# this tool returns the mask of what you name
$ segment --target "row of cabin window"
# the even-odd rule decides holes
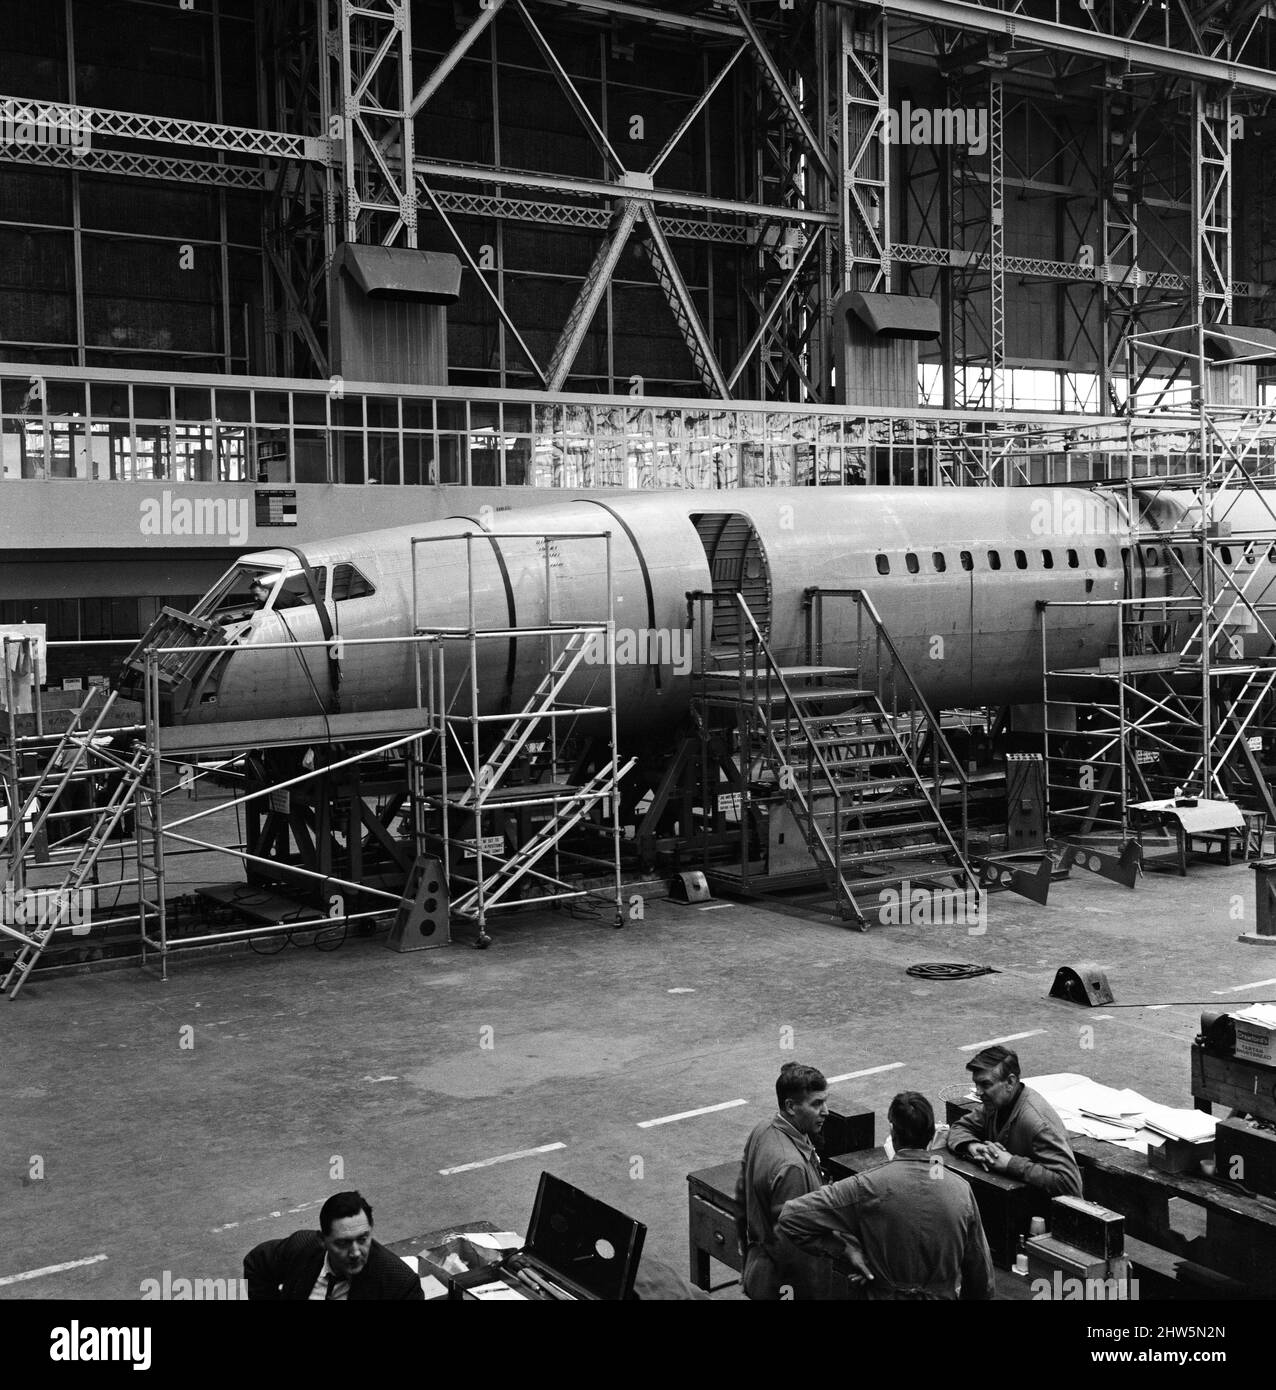
[[[920,572],[921,564],[917,553],[907,552],[904,557],[907,572],[914,575]],[[944,552],[937,551],[932,553],[931,559],[934,572],[943,573],[947,568],[947,558]],[[1002,569],[1001,552],[993,549],[986,552],[988,569],[996,571]],[[961,569],[971,571],[975,568],[974,553],[963,549],[959,554]],[[891,572],[890,557],[879,553],[876,557],[876,567],[879,574],[887,575]],[[1067,568],[1078,569],[1082,561],[1077,549],[1068,548],[1066,552]],[[1014,562],[1017,569],[1023,570],[1028,568],[1027,551],[1017,548],[1014,552]],[[1054,556],[1050,549],[1042,549],[1041,556],[1043,569],[1054,569]],[[1094,552],[1096,566],[1102,568],[1108,565],[1107,550],[1098,547]]]
[[[1191,563],[1193,547],[1173,545],[1164,547],[1163,551],[1153,546],[1145,547],[1145,559],[1147,564],[1169,563],[1171,550],[1174,557],[1184,564]],[[1258,557],[1255,545],[1251,544],[1246,546],[1240,563],[1253,565]],[[1217,548],[1221,560],[1226,566],[1233,563],[1233,553],[1230,546],[1222,545]],[[1276,564],[1276,544],[1267,551],[1266,559],[1268,563]],[[1198,545],[1195,549],[1195,563],[1199,565],[1203,560],[1203,549]]]

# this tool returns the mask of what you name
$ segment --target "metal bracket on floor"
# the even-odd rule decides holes
[[[987,892],[1010,891],[1025,897],[1040,905],[1046,905],[1054,866],[1051,856],[1044,852],[1036,869],[1023,868],[994,856],[970,861],[979,874],[979,887]]]
[[[1117,856],[1064,840],[1054,840],[1050,842],[1053,850],[1060,853],[1060,866],[1070,868],[1074,865],[1131,889],[1135,888],[1141,862],[1141,848],[1136,841],[1130,840],[1123,845]]]

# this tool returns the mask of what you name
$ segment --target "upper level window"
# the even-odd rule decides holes
[[[1095,558],[1096,566],[1101,567],[1106,567],[1107,563],[1107,558],[1105,549],[1101,548],[1096,548],[1095,553]]]
[[[960,561],[962,569],[966,571],[973,571],[973,553],[967,550],[960,551]]]
[[[1042,554],[1042,565],[1044,569],[1052,569],[1054,564],[1052,551],[1049,549],[1043,549]]]
[[[888,556],[879,553],[876,557],[876,564],[877,572],[882,575],[888,575],[890,572],[890,562]]]
[[[1020,548],[1014,551],[1016,567],[1022,570],[1027,568],[1027,559],[1026,552]]]
[[[1068,567],[1074,569],[1079,566],[1079,557],[1076,549],[1070,548],[1067,551],[1067,557]]]
[[[937,551],[932,554],[932,561],[934,569],[937,573],[942,573],[946,571],[946,559],[943,553]]]
[[[915,574],[919,573],[920,565],[917,555],[911,552],[906,554],[905,558],[907,571],[911,574]]]
[[[988,561],[990,569],[998,571],[1001,567],[1001,560],[999,551],[991,549],[988,553]]]

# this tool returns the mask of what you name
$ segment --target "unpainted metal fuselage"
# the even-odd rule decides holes
[[[847,487],[617,495],[525,508],[476,519],[460,518],[354,534],[305,546],[306,560],[330,578],[342,562],[355,566],[374,592],[325,602],[328,625],[339,644],[339,709],[345,713],[416,706],[419,684],[412,644],[356,645],[355,639],[409,638],[415,629],[496,630],[607,620],[608,553],[600,533],[610,533],[610,572],[617,636],[617,707],[622,739],[662,732],[685,717],[691,690],[687,593],[741,588],[781,663],[805,662],[808,591],[813,587],[865,590],[932,707],[1035,702],[1041,691],[1043,601],[1079,605],[1049,610],[1051,666],[1092,666],[1116,644],[1116,610],[1101,601],[1191,592],[1181,571],[1152,539],[1154,528],[1193,522],[1191,493],[1159,492],[1130,523],[1122,493],[1051,488],[871,488]],[[260,612],[216,613],[203,604],[194,611],[224,624],[237,650],[209,663],[165,717],[176,724],[311,716],[334,708],[332,644],[303,652],[287,644],[324,641],[329,635],[313,602],[277,611],[273,604]],[[500,638],[478,644],[478,704],[483,713],[519,709],[545,673],[547,643],[543,637]],[[854,605],[833,597],[824,602],[824,664],[856,665]],[[593,660],[582,665],[563,697],[593,704],[605,698],[607,667]],[[1266,509],[1249,496],[1225,498],[1234,534],[1271,525]],[[1249,598],[1265,594],[1276,575],[1264,543],[1254,553]],[[448,698],[470,699],[458,682],[469,652],[447,643]],[[299,569],[295,554],[263,551],[239,565]],[[1178,550],[1189,572],[1198,569],[1195,544]]]

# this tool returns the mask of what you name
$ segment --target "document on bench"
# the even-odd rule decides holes
[[[476,1299],[484,1301],[526,1300],[528,1295],[501,1281],[496,1281],[491,1283],[474,1286],[467,1291]]]
[[[1151,1144],[1158,1143],[1166,1136],[1196,1141],[1213,1137],[1215,1122],[1213,1117],[1189,1108],[1173,1108],[1153,1101],[1132,1090],[1111,1088],[1080,1074],[1064,1073],[1024,1079],[1026,1085],[1037,1091],[1055,1108],[1068,1131],[1104,1140],[1136,1152],[1146,1153]]]

